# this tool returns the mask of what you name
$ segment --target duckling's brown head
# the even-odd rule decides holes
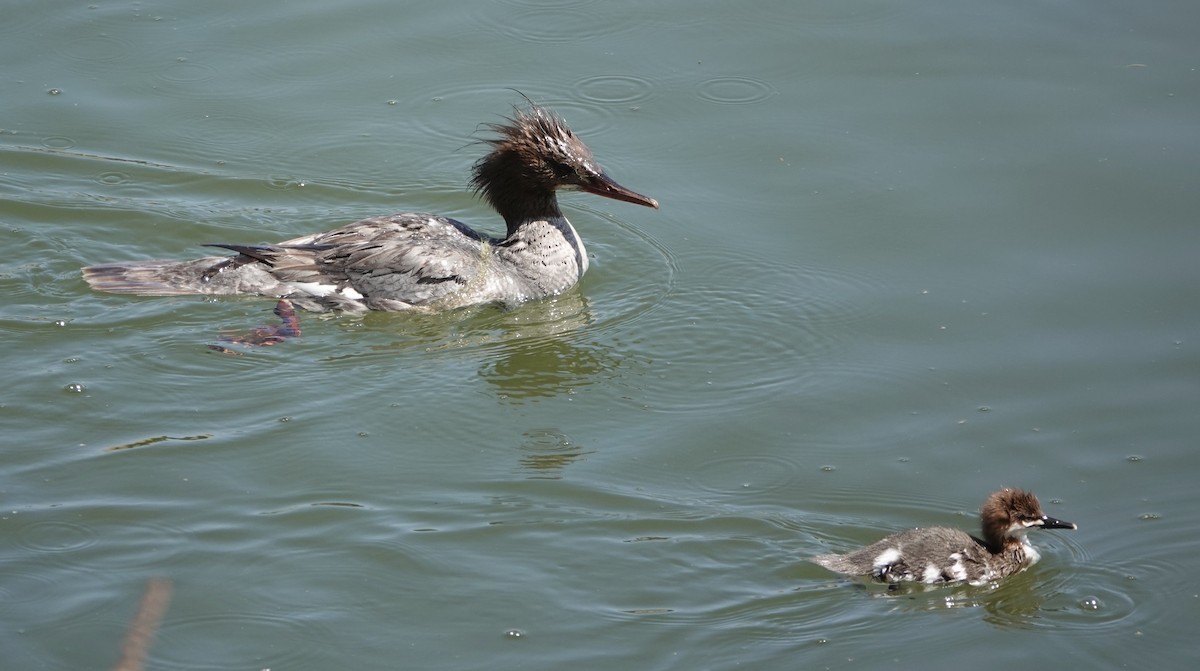
[[[1046,529],[1060,528],[1067,529],[1078,529],[1076,524],[1056,519],[1045,514],[1036,496],[1030,492],[1018,489],[1005,488],[990,495],[981,508],[981,523],[984,540],[995,548],[1000,548],[1007,544],[1015,542],[1019,543],[1028,530],[1037,528]]]

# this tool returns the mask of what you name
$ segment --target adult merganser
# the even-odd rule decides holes
[[[1076,524],[1055,519],[1044,514],[1037,498],[1031,492],[1005,488],[990,495],[981,508],[982,540],[957,529],[941,527],[917,528],[895,534],[846,555],[827,554],[811,557],[811,561],[839,573],[871,577],[879,581],[891,583],[914,581],[929,583],[965,581],[974,585],[985,584],[1021,571],[1037,561],[1041,556],[1027,540],[1026,533],[1032,529],[1078,529]]]
[[[579,190],[657,209],[657,201],[622,187],[605,174],[582,141],[555,114],[530,102],[529,110],[517,109],[507,123],[487,124],[499,137],[485,140],[492,150],[473,165],[472,186],[506,220],[507,232],[503,239],[488,237],[453,219],[425,213],[403,213],[365,219],[327,232],[305,236],[270,245],[214,244],[239,253],[187,261],[146,261],[97,265],[82,268],[83,277],[94,290],[135,295],[252,294],[286,299],[307,310],[409,310],[438,311],[491,302],[511,304],[561,293],[574,285],[589,267],[583,242],[557,205],[556,189]]]

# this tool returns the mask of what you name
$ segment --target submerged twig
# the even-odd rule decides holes
[[[121,648],[122,655],[114,671],[141,671],[145,657],[154,634],[168,605],[172,589],[172,582],[165,578],[152,578],[148,582],[137,613],[131,623]]]

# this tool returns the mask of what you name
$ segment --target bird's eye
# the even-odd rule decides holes
[[[562,181],[566,181],[576,175],[576,170],[566,164],[558,162],[551,162],[551,169],[558,180]]]

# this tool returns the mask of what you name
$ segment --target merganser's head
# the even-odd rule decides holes
[[[614,199],[654,208],[659,207],[656,200],[622,187],[606,175],[587,147],[557,115],[531,102],[528,110],[514,108],[514,115],[505,123],[487,124],[488,128],[497,133],[498,137],[484,140],[493,150],[473,164],[472,186],[511,224],[510,216],[544,213],[530,211],[539,206],[551,205],[556,213],[557,207],[553,194],[556,189],[579,190]]]
[[[981,508],[981,521],[984,540],[998,550],[1013,543],[1022,543],[1025,535],[1030,529],[1078,529],[1077,525],[1048,516],[1042,510],[1040,503],[1034,494],[1024,490],[1005,488],[990,495]]]

